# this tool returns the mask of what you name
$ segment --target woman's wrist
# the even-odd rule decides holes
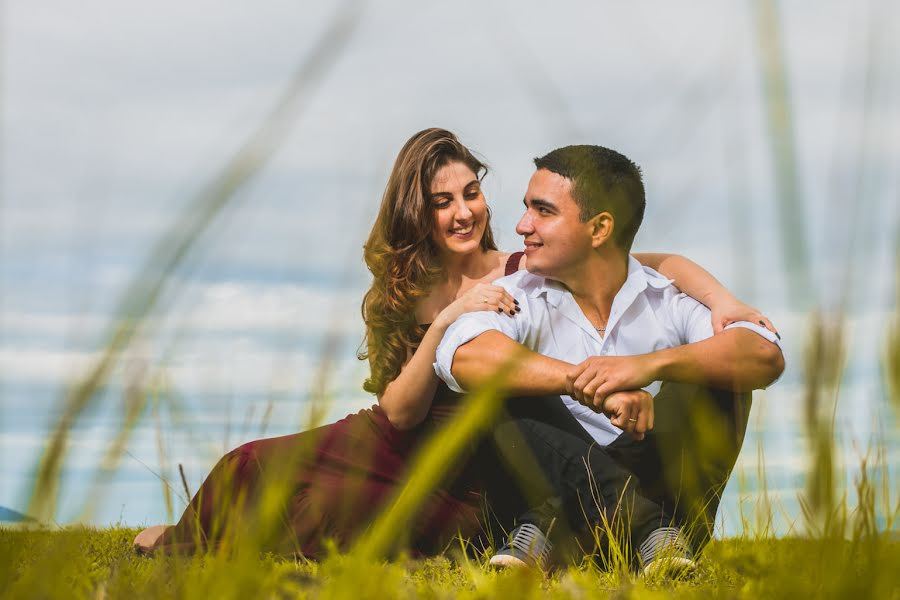
[[[709,290],[700,298],[697,299],[707,307],[712,309],[714,307],[733,304],[738,302],[737,298],[722,286],[721,288]]]
[[[450,315],[448,313],[449,306],[439,313],[432,323],[432,328],[436,329],[441,332],[444,332],[452,324],[455,319]]]

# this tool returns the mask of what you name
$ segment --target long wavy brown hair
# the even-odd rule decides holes
[[[370,360],[370,376],[362,386],[368,392],[380,395],[391,381],[397,377],[409,351],[419,343],[425,331],[415,318],[415,306],[428,292],[444,271],[437,248],[432,239],[435,214],[430,195],[433,178],[442,167],[453,162],[463,162],[481,181],[488,169],[454,134],[444,129],[431,128],[416,133],[404,145],[395,162],[384,193],[378,214],[364,248],[365,261],[373,276],[373,282],[362,301],[362,315],[366,325],[365,352],[358,353],[358,358]],[[479,246],[484,251],[496,249],[489,217]]]

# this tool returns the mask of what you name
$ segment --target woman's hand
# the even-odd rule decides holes
[[[438,317],[442,325],[449,327],[459,316],[467,312],[486,311],[492,311],[506,314],[511,317],[521,310],[518,306],[518,302],[502,286],[480,283],[471,288],[442,311]]]
[[[745,304],[733,296],[716,301],[710,302],[710,308],[712,315],[712,322],[714,333],[719,333],[729,324],[739,321],[745,321],[761,325],[773,333],[779,335],[773,323],[755,308]]]

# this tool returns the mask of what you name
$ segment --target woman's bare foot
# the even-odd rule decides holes
[[[134,540],[134,549],[140,554],[148,554],[152,553],[153,548],[156,542],[169,526],[163,525],[158,525],[146,528],[139,533]]]

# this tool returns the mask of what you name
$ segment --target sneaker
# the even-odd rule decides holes
[[[513,529],[506,544],[495,554],[491,557],[489,564],[494,567],[503,568],[543,568],[549,561],[552,545],[542,531],[535,524],[525,523]]]
[[[641,575],[647,577],[677,578],[695,572],[697,565],[687,540],[678,527],[664,527],[652,531],[644,542],[640,545],[639,556],[642,567]]]

